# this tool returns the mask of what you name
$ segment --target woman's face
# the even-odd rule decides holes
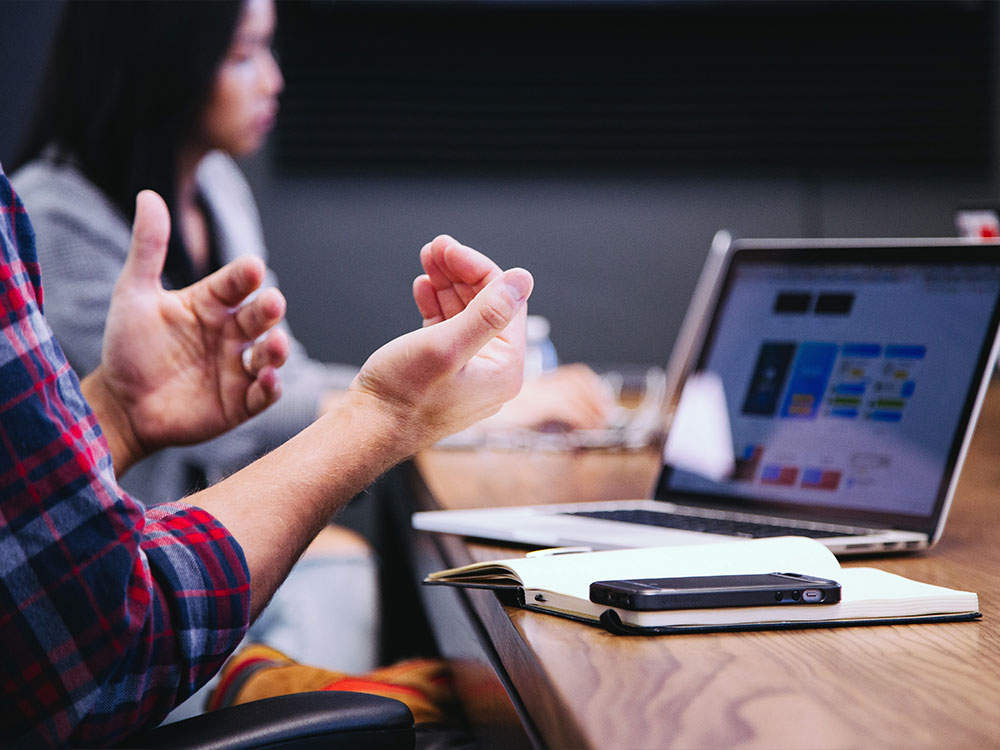
[[[241,17],[228,51],[217,73],[212,93],[202,117],[201,136],[206,148],[223,150],[234,156],[245,156],[257,150],[274,125],[278,109],[278,95],[284,87],[284,81],[271,49],[275,25],[275,11],[273,0],[245,0]]]

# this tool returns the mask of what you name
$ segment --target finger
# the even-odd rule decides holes
[[[433,251],[432,249],[435,242],[441,241],[448,236],[446,235],[439,235],[434,241],[426,243],[421,249],[420,254],[421,267],[424,268],[425,272],[429,272],[431,266],[433,266],[436,262],[433,257]]]
[[[421,250],[420,257],[422,266],[431,278],[435,280],[441,277],[446,278],[446,271],[443,265],[443,251],[449,245],[457,242],[454,238],[446,234],[441,234],[436,237],[430,242],[424,245]]]
[[[446,246],[442,254],[444,264],[452,277],[471,287],[477,292],[488,283],[502,274],[502,270],[493,260],[470,247],[455,242]]]
[[[436,327],[446,339],[461,362],[466,362],[495,337],[502,334],[518,314],[523,314],[526,301],[533,287],[533,279],[528,271],[518,268],[509,270],[489,284],[484,290],[479,293],[465,309],[455,316],[443,322]],[[507,335],[510,343],[523,349],[524,333],[522,325],[518,330]]]
[[[267,367],[275,369],[280,368],[286,361],[290,352],[290,341],[285,331],[279,329],[270,331],[264,338],[257,341],[250,347],[245,368],[250,376],[255,377]]]
[[[201,280],[191,287],[193,293],[201,300],[210,299],[228,307],[234,307],[240,304],[253,292],[258,289],[263,281],[266,271],[263,261],[257,257],[245,256],[233,261]]]
[[[491,259],[475,250],[458,242],[447,235],[441,235],[423,249],[421,259],[428,277],[437,292],[439,303],[444,317],[448,318],[460,312],[485,285],[501,274],[501,270]]]
[[[247,389],[246,402],[246,408],[249,415],[253,416],[261,412],[280,398],[281,392],[280,380],[277,371],[273,368],[267,367],[259,372],[257,376]]]
[[[446,235],[440,235],[431,242],[425,244],[420,251],[420,259],[422,267],[429,278],[441,285],[446,281],[446,277],[444,269],[439,265],[435,255],[435,246],[452,240]]]
[[[455,314],[465,307],[491,280],[500,276],[502,271],[493,261],[473,249],[455,242],[445,248],[443,254],[443,261],[449,277],[453,279],[452,286],[461,304],[461,308],[450,312]]]
[[[256,339],[269,330],[283,318],[286,308],[286,300],[280,291],[273,287],[265,290],[252,300],[239,308],[236,313],[236,322],[242,334],[249,340]]]
[[[459,242],[449,235],[440,235],[431,242],[425,245],[421,253],[421,259],[425,269],[435,282],[440,277],[450,283],[459,282],[463,284],[483,286],[502,272],[498,265],[487,256]]]
[[[170,214],[165,202],[158,194],[150,190],[143,190],[136,197],[136,212],[133,224],[130,248],[120,277],[129,279],[131,286],[160,286],[170,233]]]
[[[468,290],[461,294],[459,287],[464,283],[451,275],[444,261],[444,250],[456,241],[447,235],[440,235],[422,249],[421,254],[421,260],[425,273],[433,288],[443,318],[448,318],[463,310],[475,293]]]
[[[416,278],[413,283],[413,296],[418,309],[422,317],[424,326],[440,322],[444,317],[436,292],[428,276],[424,274]]]

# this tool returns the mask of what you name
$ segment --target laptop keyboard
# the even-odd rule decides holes
[[[751,538],[782,536],[791,534],[815,538],[826,538],[857,534],[860,529],[840,530],[781,525],[724,518],[710,518],[644,510],[615,510],[613,511],[583,511],[567,513],[566,515],[580,516],[685,530]]]

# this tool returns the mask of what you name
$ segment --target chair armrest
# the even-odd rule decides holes
[[[415,739],[413,715],[405,704],[387,697],[343,691],[322,691],[292,694],[253,701],[210,712],[143,732],[128,739],[118,747],[129,748],[204,750],[244,750],[279,747],[283,750],[314,748],[348,748],[352,750],[387,749],[413,750]]]

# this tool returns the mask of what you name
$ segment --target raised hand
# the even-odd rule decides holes
[[[487,256],[459,243],[448,235],[440,235],[421,249],[420,258],[425,273],[414,280],[413,296],[426,326],[440,322],[461,312],[486,285],[502,273],[501,269]]]
[[[496,414],[481,424],[482,429],[529,428],[551,423],[559,424],[567,429],[592,429],[606,426],[613,404],[599,377],[584,364],[562,366],[553,373],[528,383]],[[455,315],[465,308],[486,285],[501,274],[501,269],[486,256],[460,244],[450,237],[441,235],[421,250],[421,260],[425,273],[414,281],[413,295],[427,327]]]
[[[130,254],[113,291],[103,343],[101,364],[84,382],[84,387],[111,445],[116,468],[120,473],[134,461],[162,446],[197,442],[218,435],[265,409],[281,395],[277,369],[286,359],[290,347],[286,334],[272,327],[284,317],[285,299],[276,289],[263,290],[248,302],[247,298],[259,288],[265,273],[263,263],[257,258],[242,258],[183,290],[169,292],[162,287],[161,277],[170,229],[169,213],[163,200],[151,190],[139,193]]]
[[[525,269],[502,271],[489,258],[443,235],[422,249],[421,260],[426,273],[414,281],[413,295],[424,320],[424,328],[402,336],[379,349],[368,360],[350,389],[373,400],[381,413],[391,415],[391,422],[400,434],[411,435],[414,452],[493,413],[519,391],[523,376],[526,305],[534,281]]]
[[[263,607],[298,554],[341,506],[390,467],[414,453],[492,413],[519,390],[523,375],[526,303],[534,281],[523,268],[502,272],[488,258],[443,236],[431,243],[422,255],[427,277],[414,283],[414,292],[426,326],[393,340],[371,355],[341,400],[300,433],[249,466],[188,499],[219,519],[240,543],[251,571],[251,613]]]

